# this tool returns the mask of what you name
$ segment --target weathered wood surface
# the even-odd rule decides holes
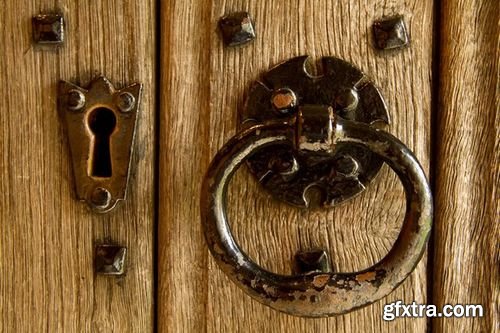
[[[271,66],[291,57],[308,53],[315,59],[327,54],[350,60],[374,79],[386,99],[393,121],[387,129],[411,147],[428,171],[431,142],[431,65],[433,13],[432,1],[394,2],[382,5],[374,1],[334,3],[330,1],[220,1],[162,1],[159,153],[158,327],[162,332],[309,331],[426,331],[426,319],[398,319],[390,324],[381,319],[383,304],[400,299],[407,303],[482,303],[487,309],[486,318],[432,320],[433,331],[493,331],[498,328],[499,271],[498,238],[499,133],[498,126],[498,2],[444,1],[441,7],[439,105],[436,121],[436,215],[432,281],[427,281],[425,260],[398,290],[378,303],[345,316],[315,320],[296,318],[275,312],[250,299],[225,277],[209,256],[201,232],[198,207],[201,180],[212,156],[236,132],[238,112],[250,83]],[[39,1],[32,3],[7,1],[0,9],[2,56],[0,60],[0,152],[0,332],[81,332],[87,331],[144,332],[153,330],[153,264],[155,100],[155,1],[84,3]],[[355,270],[373,264],[386,253],[397,236],[404,209],[404,194],[394,175],[386,168],[362,196],[330,211],[303,212],[272,200],[245,170],[240,171],[231,187],[229,202],[233,230],[242,247],[263,266],[279,273],[290,273],[290,259],[298,249],[327,248],[338,270]],[[56,108],[57,83],[60,78],[86,84],[100,72],[121,86],[137,81],[145,84],[129,192],[129,200],[112,214],[99,216],[89,212],[84,204],[75,201],[68,146]],[[56,8],[63,12],[67,20],[67,44],[57,52],[40,51],[31,46],[31,15]],[[373,49],[370,30],[373,19],[398,13],[405,15],[411,38],[411,48],[383,54]],[[248,10],[255,18],[258,37],[252,44],[236,49],[224,49],[216,29],[219,16],[235,10]],[[92,268],[93,245],[106,240],[129,246],[128,275],[118,279],[94,276]],[[432,299],[427,300],[427,285],[432,286]]]
[[[333,318],[315,320],[292,317],[272,310],[251,299],[226,278],[208,254],[201,230],[199,214],[199,196],[202,177],[215,153],[237,130],[237,110],[242,107],[246,91],[252,82],[271,66],[294,56],[307,54],[315,58],[331,55],[343,58],[355,64],[368,74],[381,89],[392,117],[392,123],[387,129],[410,147],[428,171],[430,154],[431,76],[433,1],[393,1],[384,5],[376,1],[279,1],[191,1],[168,1],[161,7],[161,74],[159,182],[158,328],[160,332],[357,332],[390,331],[426,332],[426,319],[399,319],[390,323],[382,320],[383,304],[396,301],[427,303],[426,259],[422,261],[407,281],[392,294],[379,302],[350,314]],[[403,191],[395,175],[385,168],[364,194],[342,206],[326,211],[305,212],[274,201],[258,185],[245,169],[239,171],[230,188],[229,213],[234,234],[244,250],[265,268],[282,273],[291,273],[290,259],[297,250],[320,247],[328,250],[337,269],[341,271],[360,269],[374,263],[385,255],[394,241],[401,226],[405,203]],[[384,53],[374,51],[370,25],[375,19],[397,13],[404,14],[411,38],[411,47],[398,52]],[[224,48],[217,32],[217,21],[222,14],[246,9],[255,19],[258,38],[251,44],[234,49]]]
[[[154,165],[155,25],[155,1],[57,1],[39,0],[35,1],[4,1],[0,7],[0,80],[0,225],[0,332],[146,332],[153,330],[153,280]],[[144,93],[141,106],[127,202],[108,215],[97,215],[89,211],[84,203],[76,201],[67,140],[56,108],[58,80],[63,79],[86,84],[98,74],[104,74],[119,87],[138,81],[144,83]],[[67,21],[66,46],[55,52],[38,50],[31,45],[31,16],[55,9],[62,11]],[[117,279],[93,276],[93,244],[107,240],[128,246],[128,270],[126,276]]]
[[[498,64],[499,58],[499,1],[443,1],[441,7],[441,20],[439,102],[435,140],[437,144],[436,164],[435,199],[434,257],[432,287],[433,291],[433,303],[441,306],[445,304],[481,304],[486,309],[484,318],[445,318],[433,320],[432,325],[435,332],[492,332],[500,330],[499,306],[500,294],[500,255],[499,248],[500,230],[499,219],[500,215],[498,194],[500,169],[499,90],[498,79],[500,75]]]

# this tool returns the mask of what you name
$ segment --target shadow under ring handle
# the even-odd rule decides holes
[[[297,316],[318,317],[335,315],[345,313],[375,302],[392,292],[415,268],[425,249],[432,223],[432,196],[423,170],[413,153],[395,137],[388,133],[357,122],[349,121],[337,117],[332,124],[332,146],[340,142],[363,146],[380,156],[398,175],[404,187],[406,196],[406,213],[400,234],[389,253],[378,263],[362,271],[350,273],[314,273],[299,275],[281,275],[270,272],[257,265],[242,251],[234,239],[228,224],[226,212],[226,194],[228,185],[234,173],[245,160],[265,146],[287,143],[294,144],[298,141],[296,135],[296,120],[277,122],[254,126],[236,135],[222,148],[211,163],[203,184],[201,199],[201,217],[206,240],[213,256],[220,267],[240,288],[257,300],[277,310]]]

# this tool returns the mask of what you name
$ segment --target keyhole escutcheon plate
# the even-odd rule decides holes
[[[122,89],[115,89],[107,78],[100,76],[91,81],[86,89],[69,82],[61,81],[59,87],[59,108],[66,127],[73,168],[77,198],[88,203],[93,210],[100,213],[110,212],[120,200],[125,200],[126,196],[138,111],[142,89],[142,85],[138,83],[133,84]]]

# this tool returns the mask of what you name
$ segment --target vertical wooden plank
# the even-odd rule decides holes
[[[272,65],[294,56],[308,54],[314,59],[328,55],[334,55],[352,62],[368,74],[380,88],[387,102],[393,123],[388,129],[413,149],[424,166],[428,167],[430,144],[430,94],[432,3],[428,1],[402,2],[397,1],[385,6],[373,1],[352,2],[348,1],[289,1],[286,5],[278,1],[252,2],[233,0],[214,4],[212,14],[213,21],[229,11],[248,10],[256,19],[258,38],[253,44],[241,49],[223,49],[217,35],[212,37],[212,72],[211,105],[217,106],[211,111],[210,139],[212,156],[236,131],[237,109],[241,107],[248,85]],[[383,257],[388,252],[398,233],[401,224],[405,202],[401,187],[394,174],[385,169],[365,193],[346,204],[327,211],[301,211],[270,199],[248,174],[247,170],[241,170],[231,189],[229,214],[234,232],[243,249],[265,268],[287,274],[291,272],[290,258],[299,250],[320,247],[328,250],[338,271],[350,271],[367,267]],[[382,304],[400,299],[407,303],[426,301],[425,259],[402,287],[380,302],[347,315],[334,318],[313,320],[293,317],[279,313],[253,301],[230,283],[213,262],[209,260],[208,332],[227,332],[244,331],[250,327],[255,331],[273,332],[285,329],[289,332],[352,331],[426,331],[426,319],[402,319],[389,323],[382,320]],[[413,42],[409,49],[392,53],[377,53],[372,45],[371,24],[376,18],[397,14],[404,14]],[[217,320],[222,317],[239,320]]]
[[[153,235],[154,211],[154,139],[155,1],[59,1],[39,0],[22,2],[6,1],[0,7],[0,42],[2,46],[0,61],[0,165],[0,332],[145,332],[153,330]],[[138,81],[145,85],[141,106],[127,202],[108,215],[97,215],[89,211],[85,204],[76,201],[67,141],[57,109],[57,86],[60,79],[86,84],[98,74],[104,74],[119,87]],[[41,12],[59,10],[66,18],[66,45],[58,51],[41,51],[31,46],[31,16]],[[119,278],[95,276],[93,270],[93,249],[96,242],[112,241],[128,247],[127,274]]]
[[[161,29],[160,118],[159,165],[158,266],[158,328],[160,332],[203,332],[206,328],[206,259],[208,254],[202,237],[199,210],[199,197],[201,182],[209,161],[207,130],[211,108],[209,97],[211,74],[209,59],[211,34],[215,33],[210,17],[211,2],[197,0],[162,2],[161,13]]]
[[[389,107],[393,122],[388,129],[414,150],[424,167],[428,169],[430,146],[431,49],[432,37],[432,1],[392,1],[383,5],[376,1],[261,1],[255,2],[239,0],[213,1],[192,0],[183,2],[168,1],[161,9],[162,22],[162,90],[160,131],[159,292],[158,324],[161,332],[191,331],[228,332],[260,331],[264,332],[381,331],[426,331],[426,319],[399,319],[391,323],[382,321],[383,304],[401,299],[405,302],[426,303],[426,264],[424,260],[402,286],[384,300],[350,314],[333,318],[315,320],[292,317],[272,310],[252,300],[227,279],[207,254],[199,219],[199,194],[202,176],[215,153],[237,130],[237,114],[250,84],[272,65],[295,56],[308,54],[314,58],[331,55],[351,61],[367,73],[381,89]],[[256,183],[246,170],[239,171],[231,186],[229,215],[234,234],[244,250],[265,268],[282,273],[291,273],[290,259],[297,250],[321,246],[329,251],[337,268],[346,271],[367,267],[385,255],[394,241],[401,226],[405,203],[402,189],[395,176],[385,169],[363,195],[335,209],[304,212],[272,200]],[[384,53],[374,51],[370,27],[374,19],[395,14],[404,14],[412,40],[410,48],[398,52]],[[241,10],[250,11],[256,22],[257,38],[252,44],[239,48],[224,48],[217,30],[217,21],[223,14]]]
[[[480,304],[485,308],[484,318],[442,318],[433,320],[433,332],[494,332],[500,328],[498,301],[500,297],[499,246],[500,231],[499,220],[500,215],[498,189],[500,185],[499,176],[500,155],[499,106],[498,66],[499,56],[499,1],[462,1],[441,1],[441,19],[439,112],[437,119],[436,143],[437,143],[434,248],[433,302],[440,306],[446,304]]]

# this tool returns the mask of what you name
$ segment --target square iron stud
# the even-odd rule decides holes
[[[125,265],[126,254],[127,250],[125,247],[114,245],[98,245],[95,249],[95,256],[94,265],[96,273],[102,275],[121,275],[124,273]]]
[[[256,37],[254,28],[253,23],[250,16],[248,12],[236,12],[227,15],[221,18],[219,22],[219,26],[222,33],[223,40],[226,46],[236,46],[245,44],[251,41]]]
[[[327,273],[332,271],[329,258],[327,253],[323,250],[314,250],[310,251],[300,251],[295,255],[293,264],[294,264],[293,270],[294,274],[300,274],[323,273]]]
[[[383,50],[398,49],[405,47],[409,44],[409,39],[406,27],[402,16],[396,16],[394,17],[386,18],[373,22],[373,31],[375,42],[376,47]]]
[[[35,43],[40,44],[62,44],[64,41],[64,20],[62,15],[56,14],[40,14],[32,18],[33,34],[33,39]]]

